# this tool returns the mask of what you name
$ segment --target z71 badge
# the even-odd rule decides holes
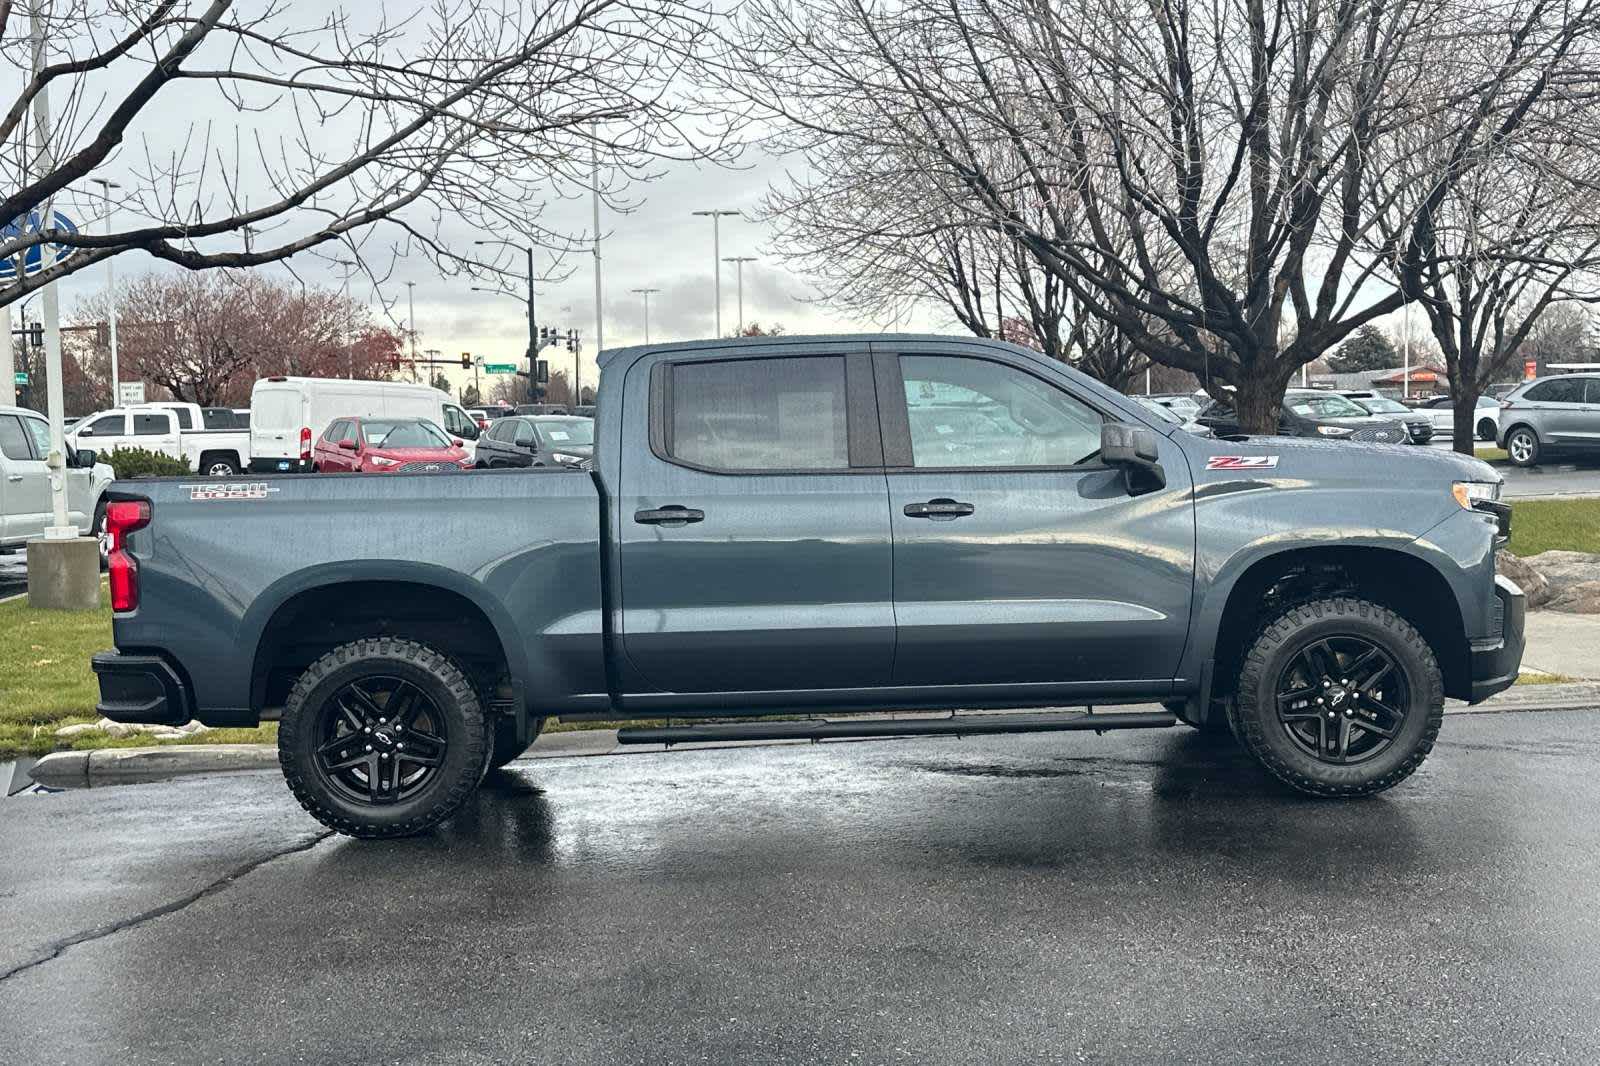
[[[222,484],[188,485],[191,501],[241,500],[254,500],[265,499],[270,492],[274,492],[278,489],[265,483],[226,483]]]
[[[1252,456],[1213,456],[1208,459],[1206,470],[1242,470],[1271,469],[1277,466],[1279,457],[1275,455],[1256,455]]]

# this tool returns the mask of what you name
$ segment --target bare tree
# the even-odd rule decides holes
[[[1184,0],[1131,7],[1094,0],[903,0],[889,8],[859,0],[750,0],[714,71],[770,127],[775,147],[815,159],[854,160],[858,197],[917,183],[937,193],[900,231],[909,238],[941,228],[995,228],[1013,237],[1091,313],[1114,325],[1147,357],[1201,376],[1214,391],[1233,384],[1242,425],[1257,432],[1275,428],[1280,397],[1295,371],[1404,300],[1378,277],[1389,261],[1421,262],[1431,215],[1487,146],[1513,141],[1549,97],[1585,83],[1599,9],[1593,0],[1554,5],[1544,0],[1401,0],[1388,4],[1276,1],[1203,6]],[[1405,229],[1384,245],[1373,233],[1388,206],[1374,178],[1417,144],[1408,136],[1424,121],[1441,146]]]
[[[703,157],[720,149],[711,114],[679,92],[681,68],[709,30],[705,4],[676,0],[435,0],[396,18],[378,1],[346,7],[272,0],[243,6],[230,0],[35,0],[27,5],[0,0],[0,63],[11,68],[12,97],[0,100],[0,220],[24,219],[0,233],[0,258],[20,262],[32,249],[57,248],[67,255],[33,274],[0,279],[0,304],[129,248],[193,269],[262,264],[334,244],[377,277],[388,268],[384,255],[423,254],[445,273],[485,273],[494,267],[460,246],[479,234],[513,235],[560,250],[569,240],[542,223],[542,207],[548,200],[586,192],[597,159],[606,196],[621,208],[620,189],[667,157]],[[85,181],[93,175],[113,176],[125,188],[112,220]],[[101,216],[76,231],[56,225],[54,210],[75,199]],[[34,123],[32,105],[47,91],[58,121],[48,133]],[[38,70],[30,60],[35,40],[43,50]]]

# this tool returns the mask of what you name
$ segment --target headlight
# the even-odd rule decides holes
[[[1334,426],[1316,426],[1317,431],[1320,435],[1332,437],[1345,437],[1350,435],[1355,431],[1351,428]]]
[[[400,465],[400,460],[379,456],[371,456],[370,461],[374,466],[381,467],[387,467]]]
[[[576,465],[583,462],[583,457],[575,454],[558,452],[554,452],[551,457],[558,463],[565,465]]]
[[[1501,482],[1472,482],[1455,482],[1452,486],[1452,493],[1459,505],[1466,509],[1473,509],[1475,504],[1480,501],[1497,501],[1501,498],[1502,486]]]

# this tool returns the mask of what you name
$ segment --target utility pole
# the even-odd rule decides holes
[[[736,263],[738,318],[738,325],[737,329],[738,335],[743,335],[744,324],[743,311],[743,291],[742,282],[743,264],[756,261],[756,257],[744,256],[737,256],[724,258],[722,261]]]
[[[539,349],[537,339],[535,293],[534,252],[533,246],[526,246],[499,239],[478,239],[473,242],[476,246],[497,245],[520,249],[524,251],[526,256],[526,278],[527,282],[526,313],[528,328],[528,342],[527,355],[529,362],[529,379],[532,380]],[[493,290],[472,285],[472,291],[510,295],[499,290]]]
[[[711,218],[713,222],[713,238],[714,242],[713,253],[714,267],[715,335],[719,340],[722,335],[721,323],[720,270],[721,261],[720,252],[720,217],[739,216],[739,211],[723,209],[709,209],[692,212],[694,216]]]
[[[644,340],[647,345],[650,341],[649,314],[649,300],[651,295],[659,292],[659,288],[637,288],[629,291],[642,295],[644,304]]]
[[[118,354],[118,315],[114,263],[114,255],[106,258],[107,272],[108,315],[111,397],[112,407],[120,403],[119,394],[120,384]],[[113,206],[111,191],[123,188],[120,184],[99,178],[92,178],[91,183],[100,185],[107,205],[105,229],[112,231],[111,221]]]

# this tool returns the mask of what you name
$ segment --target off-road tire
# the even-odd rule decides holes
[[[1531,467],[1537,465],[1541,456],[1542,446],[1537,433],[1530,426],[1518,426],[1506,436],[1505,446],[1509,460],[1513,465],[1521,467]],[[1527,443],[1525,448],[1519,447],[1519,438],[1526,438]],[[1519,452],[1525,457],[1519,458]]]
[[[1442,722],[1444,700],[1442,676],[1434,653],[1414,626],[1387,608],[1355,597],[1333,597],[1292,606],[1265,624],[1250,644],[1240,672],[1236,698],[1229,707],[1231,721],[1242,744],[1269,772],[1297,790],[1314,796],[1337,798],[1366,796],[1384,791],[1410,776],[1431,752]],[[1365,762],[1337,766],[1316,758],[1292,744],[1277,715],[1277,688],[1282,670],[1298,650],[1316,639],[1351,635],[1381,645],[1404,673],[1410,696],[1403,723],[1389,748]]]
[[[278,736],[279,762],[289,788],[306,811],[323,824],[343,834],[363,838],[393,838],[421,833],[453,815],[476,788],[486,771],[491,750],[486,720],[477,692],[462,670],[447,656],[426,644],[397,638],[383,637],[357,640],[334,649],[312,663],[296,681],[284,705]],[[424,690],[448,721],[450,739],[442,764],[425,789],[396,803],[379,806],[352,802],[329,786],[314,763],[317,716],[324,703],[350,681],[378,674],[397,675]]]

